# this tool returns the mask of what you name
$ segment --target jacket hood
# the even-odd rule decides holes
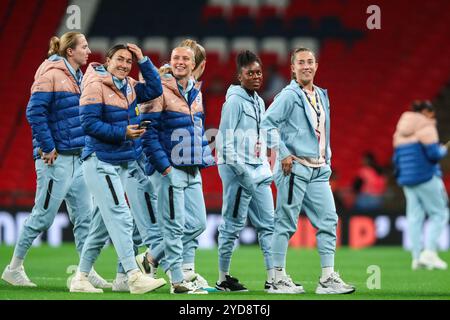
[[[41,76],[53,69],[58,69],[64,72],[69,76],[71,75],[71,74],[66,65],[64,61],[63,57],[59,56],[55,54],[51,56],[42,63],[37,70],[35,74],[35,80],[36,80]]]
[[[436,126],[436,120],[427,118],[427,117],[417,112],[408,111],[403,113],[398,122],[396,130],[396,135],[403,137],[408,137],[413,135],[419,131],[429,126]]]
[[[231,96],[236,95],[242,98],[247,101],[252,103],[254,102],[252,97],[250,96],[249,95],[246,90],[239,85],[231,85],[228,89],[226,95],[226,99],[228,100]],[[255,90],[256,97],[259,99],[259,96]]]
[[[84,78],[82,84],[82,89],[83,89],[88,85],[94,82],[100,82],[114,89],[114,87],[117,92],[118,88],[114,85],[112,74],[111,74],[107,71],[103,65],[97,62],[93,62],[89,64],[89,65],[84,76]]]
[[[175,92],[179,92],[178,87],[176,80],[176,79],[171,73],[167,73],[161,76],[161,82],[164,87],[166,87]],[[200,90],[202,83],[203,82],[199,81],[195,83],[193,89],[200,91]]]

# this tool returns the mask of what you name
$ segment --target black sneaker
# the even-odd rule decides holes
[[[239,280],[228,275],[226,275],[226,280],[220,283],[221,284],[217,283],[215,287],[217,290],[231,292],[247,292],[248,290],[247,288],[240,283],[239,284]]]

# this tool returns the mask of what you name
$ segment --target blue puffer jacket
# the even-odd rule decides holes
[[[67,65],[64,58],[57,55],[53,55],[43,62],[35,74],[35,80],[31,89],[31,97],[27,106],[26,115],[32,129],[33,143],[33,158],[39,158],[39,149],[46,153],[48,153],[55,149],[59,152],[68,152],[83,148],[85,141],[84,133],[81,127],[79,115],[80,83],[83,75],[79,69],[77,74],[72,74]]]
[[[143,136],[144,151],[148,158],[150,163],[155,169],[161,173],[170,166],[196,166],[203,168],[214,164],[214,160],[208,142],[204,136],[204,115],[202,97],[200,90],[201,83],[196,83],[189,93],[188,100],[183,97],[178,88],[176,80],[173,76],[168,74],[164,76],[162,80],[163,90],[163,95],[154,100],[143,103],[140,107],[142,119],[151,121],[152,125]]]
[[[417,112],[405,112],[401,117],[397,125],[396,131],[394,135],[394,153],[393,160],[395,168],[395,174],[398,184],[404,186],[410,186],[429,181],[434,175],[439,176],[443,176],[438,162],[447,154],[447,148],[439,144],[435,120],[426,118],[425,116]]]
[[[126,130],[128,125],[141,123],[137,103],[154,99],[162,94],[162,90],[160,78],[156,69],[147,57],[139,66],[145,82],[139,82],[127,76],[124,85],[120,90],[115,84],[111,74],[107,72],[103,66],[97,63],[90,64],[83,80],[82,87],[83,92],[80,101],[80,107],[81,124],[86,134],[86,144],[81,159],[85,159],[95,152],[97,157],[102,161],[113,164],[119,164],[138,159],[142,153],[141,139],[130,140],[126,138]]]

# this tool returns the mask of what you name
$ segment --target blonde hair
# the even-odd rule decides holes
[[[172,70],[170,65],[166,63],[167,64],[165,64],[158,69],[158,74],[159,72],[160,77],[166,74],[172,74]]]
[[[75,49],[75,48],[78,43],[78,39],[80,36],[84,36],[82,33],[78,32],[67,32],[61,36],[61,38],[54,36],[50,39],[50,41],[48,53],[48,57],[53,56],[51,55],[57,54],[63,57],[67,57],[67,50],[68,48]]]
[[[194,51],[194,55],[195,67],[193,71],[194,71],[199,67],[202,62],[206,60],[206,51],[202,45],[198,44],[195,40],[189,39],[184,39],[179,45],[179,47],[187,47]]]

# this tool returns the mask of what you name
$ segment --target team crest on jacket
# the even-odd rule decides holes
[[[127,96],[131,94],[132,93],[132,89],[129,83],[127,85],[127,91],[126,92]]]
[[[202,95],[198,94],[195,100],[198,105],[201,105],[202,101],[201,96]]]

